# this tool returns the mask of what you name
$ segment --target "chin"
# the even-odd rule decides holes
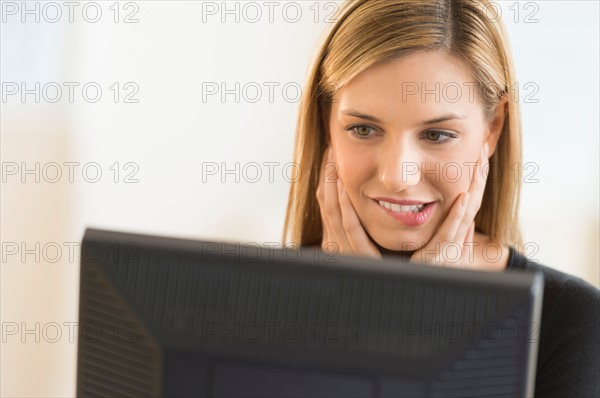
[[[414,251],[419,249],[424,246],[429,239],[425,239],[422,232],[410,232],[402,233],[402,239],[395,238],[389,233],[382,232],[381,234],[370,235],[372,240],[381,248],[391,251]]]

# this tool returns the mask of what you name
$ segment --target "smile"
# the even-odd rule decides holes
[[[387,209],[397,213],[404,213],[408,212],[417,213],[421,211],[422,211],[426,204],[414,205],[400,205],[395,203],[391,203],[383,201],[378,201],[379,204]]]
[[[431,218],[432,214],[436,208],[437,202],[423,203],[416,205],[400,205],[396,203],[391,203],[379,200],[372,200],[385,214],[401,224],[411,227],[418,227],[426,223]]]

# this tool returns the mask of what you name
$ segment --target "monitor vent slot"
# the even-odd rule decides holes
[[[95,264],[85,264],[82,268],[82,284],[80,310],[78,366],[78,397],[87,397],[144,396],[148,397],[161,395],[161,352],[146,326],[136,317],[127,304],[107,281],[106,276]]]

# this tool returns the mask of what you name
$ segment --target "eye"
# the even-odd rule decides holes
[[[425,131],[424,135],[426,138],[436,144],[441,144],[457,137],[455,134],[448,132],[437,130],[430,130],[426,132]],[[440,136],[444,136],[449,138],[447,138],[442,140],[439,140]]]
[[[351,132],[353,136],[354,136],[360,139],[365,139],[369,138],[369,133],[375,131],[375,129],[367,125],[353,125],[349,127],[346,130]]]

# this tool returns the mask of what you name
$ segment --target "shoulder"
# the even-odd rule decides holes
[[[598,310],[600,303],[600,290],[591,284],[576,276],[561,271],[528,258],[510,246],[509,263],[506,269],[522,269],[538,271],[542,272],[544,279],[544,299],[545,309],[554,315],[556,310],[562,308],[575,306],[582,303],[586,303],[586,307]],[[573,308],[573,310],[578,311],[586,310],[586,308]]]
[[[600,374],[600,290],[580,278],[528,259],[511,247],[511,258],[509,269],[522,269],[540,271],[544,274],[544,295],[540,328],[536,385],[536,396],[600,396],[600,386],[597,375]]]

